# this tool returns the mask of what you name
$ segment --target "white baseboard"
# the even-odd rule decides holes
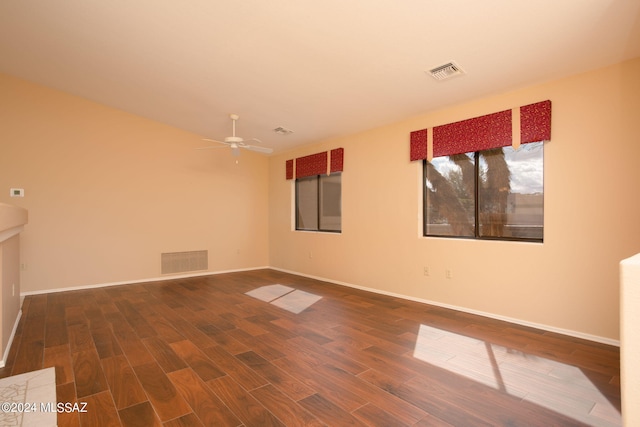
[[[8,356],[15,336],[22,314],[22,310],[19,310],[18,314],[17,316],[8,341],[1,361],[0,362],[0,368],[1,368],[5,367]]]
[[[620,347],[620,341],[580,332],[527,321],[523,320],[467,308],[424,299],[362,286],[317,276],[310,275],[294,271],[274,267],[270,267],[271,269],[287,273],[357,289],[375,293],[399,298],[425,304],[441,307],[503,321],[555,333],[613,346]]]
[[[375,293],[399,298],[416,302],[464,312],[542,330],[609,345],[620,347],[620,341],[580,332],[527,321],[519,319],[476,310],[429,300],[357,285],[349,283],[289,270],[270,266],[248,268],[219,271],[210,271],[179,275],[172,275],[129,281],[114,282],[37,291],[22,292],[20,297],[34,295],[113,286],[186,278],[265,269],[270,269],[339,285]]]
[[[157,277],[125,281],[103,283],[51,289],[36,291],[21,292],[21,297],[32,295],[36,295],[60,292],[89,289],[123,285],[171,280],[183,278],[187,278],[222,274],[229,273],[248,271],[263,269],[270,269],[269,265],[260,267],[254,267],[239,269],[212,271],[203,271],[195,273],[176,275],[168,275]]]

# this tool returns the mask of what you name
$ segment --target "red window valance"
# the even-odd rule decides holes
[[[286,179],[301,178],[317,175],[321,175],[338,172],[342,172],[344,167],[344,148],[331,149],[333,150],[318,153],[293,159],[287,160],[285,164]]]
[[[511,145],[512,123],[511,110],[504,111],[445,125],[434,127],[433,132],[433,157],[437,157],[470,152],[479,151]]]
[[[343,171],[344,161],[344,148],[338,148],[330,151],[330,173],[341,172]]]
[[[411,132],[410,139],[410,159],[411,161],[424,159],[427,158],[427,154],[428,132],[426,128],[421,130]]]
[[[327,152],[323,152],[302,157],[296,159],[295,170],[295,174],[296,178],[301,178],[316,175],[326,174],[327,170],[328,154]]]
[[[286,179],[293,179],[294,171],[294,160],[292,159],[286,161]]]
[[[502,147],[546,140],[550,140],[551,134],[551,102],[549,100],[520,107],[518,111],[507,110],[449,124],[433,127],[432,143],[433,157],[438,157]],[[428,139],[428,128],[411,132],[410,139],[410,161],[427,159]],[[520,134],[513,135],[513,116],[520,117]]]
[[[551,139],[551,100],[541,102],[524,106],[520,108],[521,127],[521,143],[528,143],[540,141],[547,141]]]

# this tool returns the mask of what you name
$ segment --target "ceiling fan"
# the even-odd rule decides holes
[[[240,152],[240,148],[246,149],[252,151],[268,154],[272,153],[274,149],[265,147],[247,144],[243,138],[236,135],[235,131],[236,127],[236,122],[240,117],[236,114],[230,114],[233,126],[232,136],[227,137],[222,141],[203,138],[204,141],[214,142],[226,145],[230,147],[234,156],[238,156]],[[221,148],[219,146],[198,147],[197,149]],[[262,142],[256,138],[252,138],[246,141],[260,143]]]

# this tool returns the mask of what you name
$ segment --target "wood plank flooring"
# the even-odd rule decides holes
[[[608,346],[459,312],[352,289],[271,270],[252,271],[30,296],[25,298],[22,318],[5,368],[0,369],[0,378],[49,367],[56,368],[58,402],[87,402],[87,413],[58,413],[59,426],[515,426],[621,426],[619,348]]]

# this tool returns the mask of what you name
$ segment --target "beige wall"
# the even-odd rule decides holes
[[[160,253],[208,249],[209,253],[209,271],[219,271],[260,267],[268,264],[268,187],[267,182],[268,160],[265,156],[243,151],[238,164],[226,149],[198,151],[193,148],[204,145],[199,136],[76,97],[0,74],[0,201],[24,207],[29,211],[29,222],[21,236],[21,262],[27,265],[21,273],[22,292],[31,292],[60,288],[156,278],[160,276]],[[25,198],[9,198],[10,187],[25,188]]]
[[[195,151],[202,144],[199,136],[0,74],[0,201],[29,209],[29,222],[21,236],[22,263],[21,284],[24,292],[160,277],[160,252],[208,249],[210,272],[269,266],[396,294],[611,340],[619,339],[618,261],[640,251],[640,203],[637,197],[640,120],[640,59],[612,67],[432,112],[360,134],[323,142],[269,158],[244,151],[238,165],[226,150]],[[421,163],[408,161],[408,132],[515,107],[548,98],[553,102],[552,140],[545,147],[545,244],[435,239],[421,237]],[[345,171],[343,175],[343,234],[292,232],[292,183],[284,179],[284,160],[339,146],[345,147]],[[25,188],[26,198],[9,198],[9,187]],[[454,278],[445,279],[444,269],[451,269]],[[432,271],[429,277],[422,275],[425,265]]]
[[[270,157],[270,263],[273,267],[474,311],[613,342],[619,339],[619,300],[618,267],[620,260],[640,251],[640,203],[637,186],[640,181],[640,78],[639,58],[623,64],[429,113],[398,123],[347,137],[332,140]],[[552,140],[545,145],[545,238],[543,244],[421,238],[421,162],[409,162],[409,131],[470,118],[547,99],[552,101]],[[345,170],[343,174],[343,232],[339,235],[291,231],[292,182],[284,179],[284,160],[336,147],[345,147]],[[445,278],[445,269],[452,270],[452,279]],[[424,266],[430,267],[430,277],[423,274]]]

